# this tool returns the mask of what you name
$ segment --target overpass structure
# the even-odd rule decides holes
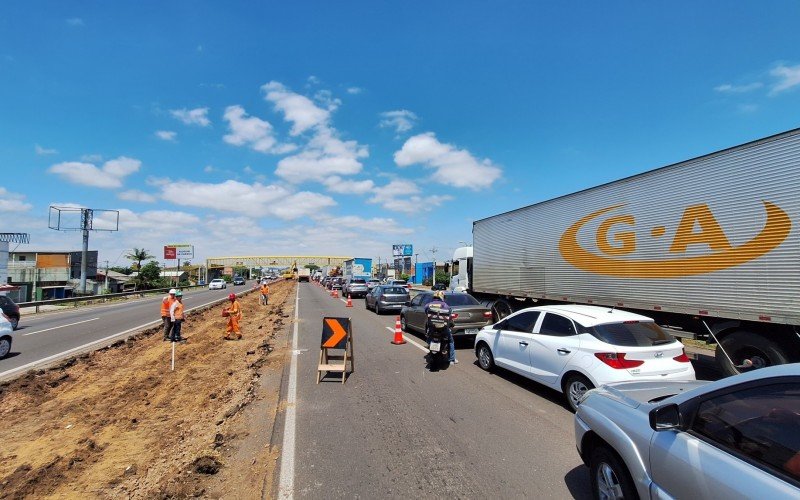
[[[259,268],[284,268],[291,267],[295,262],[300,269],[308,264],[314,264],[320,267],[329,266],[343,266],[344,262],[353,258],[349,256],[243,256],[221,257],[206,258],[206,265],[208,269],[215,267],[247,267],[248,269]]]

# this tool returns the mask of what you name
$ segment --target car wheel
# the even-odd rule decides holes
[[[481,343],[478,348],[477,352],[477,356],[479,365],[482,369],[487,371],[491,371],[494,367],[493,356],[489,347],[485,343]]]
[[[13,330],[17,330],[18,329],[19,319],[18,317],[9,317]]]
[[[382,310],[379,303],[376,302],[375,307],[375,313],[379,315],[381,315],[383,311]]]
[[[405,316],[403,315],[402,314],[400,318],[401,324],[401,331],[405,332],[409,332],[408,327],[407,320]]]
[[[0,359],[4,358],[10,353],[12,340],[8,337],[0,338]]]
[[[566,379],[563,386],[564,394],[570,409],[574,412],[576,411],[580,400],[587,391],[594,388],[594,386],[585,376],[578,374],[573,374]]]
[[[638,495],[627,468],[619,457],[611,450],[604,446],[598,446],[593,451],[589,460],[593,498],[603,500],[610,499],[638,499]]]

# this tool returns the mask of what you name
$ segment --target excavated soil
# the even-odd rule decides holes
[[[154,329],[100,351],[66,361],[56,368],[30,374],[0,386],[0,421],[3,427],[0,450],[0,498],[172,498],[201,497],[261,498],[265,480],[271,478],[276,463],[267,445],[259,444],[255,452],[241,453],[236,448],[255,448],[241,445],[250,431],[273,421],[275,412],[245,411],[252,402],[266,398],[276,403],[285,351],[285,335],[293,314],[294,282],[279,282],[271,286],[270,306],[259,306],[257,292],[241,297],[244,316],[241,325],[244,338],[239,341],[223,341],[225,319],[221,315],[222,305],[189,314],[183,328],[187,343],[176,344],[175,371],[170,371],[171,343],[162,341],[160,330]],[[227,469],[247,470],[248,481],[221,481]],[[263,375],[274,386],[265,388]],[[268,396],[258,393],[271,390]]]

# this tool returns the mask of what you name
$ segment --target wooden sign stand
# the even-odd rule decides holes
[[[323,377],[323,372],[342,372],[342,385],[347,380],[348,374],[354,372],[353,340],[352,335],[351,318],[324,317],[323,322],[323,327],[317,375],[317,385]],[[344,350],[343,354],[334,354],[329,351],[333,349]],[[348,362],[350,363],[348,371]]]

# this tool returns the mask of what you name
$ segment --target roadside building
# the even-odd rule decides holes
[[[8,271],[9,279],[9,284],[19,287],[16,299],[21,302],[71,297],[78,288],[80,279],[81,261],[81,252],[67,251],[16,251],[9,253]],[[97,279],[97,267],[98,251],[89,251],[87,257],[87,289],[93,290],[98,286]]]

